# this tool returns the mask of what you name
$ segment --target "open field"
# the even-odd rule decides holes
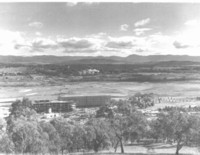
[[[175,82],[157,83],[143,82],[145,83],[129,82],[65,82],[61,85],[44,86],[18,87],[0,87],[0,106],[8,106],[14,101],[21,98],[26,97],[30,98],[32,100],[47,99],[52,100],[56,100],[60,96],[93,95],[105,95],[120,96],[124,97],[133,95],[138,92],[145,93],[152,93],[156,94],[161,97],[196,97],[200,96],[199,92],[200,92],[200,81],[190,81],[186,82]],[[167,106],[179,106],[196,105],[200,105],[200,101],[193,101],[191,102],[182,102],[174,104],[175,103],[166,102],[161,104],[157,104],[153,107],[150,107],[150,109],[156,109],[161,108]]]
[[[26,97],[33,99],[44,98],[42,99],[49,98],[47,99],[52,98],[56,99],[59,95],[93,95],[97,94],[108,95],[116,95],[123,96],[132,95],[138,92],[147,93],[154,93],[160,95],[158,96],[190,97],[195,97],[200,96],[199,92],[200,90],[200,81],[190,81],[186,82],[175,82],[157,83],[143,82],[145,83],[129,82],[68,82],[64,82],[60,85],[44,86],[34,86],[28,87],[30,86],[22,87],[1,87],[0,90],[0,101],[2,101],[8,99]]]

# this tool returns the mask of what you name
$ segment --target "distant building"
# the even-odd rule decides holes
[[[100,73],[100,71],[96,69],[89,69],[85,70],[79,71],[79,75],[94,75]]]
[[[57,101],[41,100],[37,100],[39,101],[35,101],[35,104],[34,102],[33,106],[37,113],[62,113],[72,111],[75,107],[75,102],[71,101]]]

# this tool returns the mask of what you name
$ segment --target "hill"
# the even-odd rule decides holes
[[[75,56],[55,56],[47,55],[49,56],[42,55],[44,56],[34,56],[30,57],[18,56],[0,56],[0,63],[16,63],[14,64],[21,63],[28,64],[32,63],[41,64],[57,64],[61,63],[68,64],[132,64],[143,63],[147,63],[151,62],[152,63],[168,61],[183,61],[200,62],[200,56],[196,56],[178,55],[151,55],[147,56],[135,55],[131,55],[127,57],[117,57],[113,56],[109,57],[105,57],[101,56],[97,57],[93,57]]]

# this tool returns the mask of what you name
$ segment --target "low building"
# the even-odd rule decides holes
[[[61,96],[57,99],[60,100],[64,101],[63,100],[67,101],[70,100],[75,102],[77,107],[80,108],[85,108],[98,107],[104,105],[110,101],[112,99],[121,97],[123,96],[118,96],[104,95],[98,94],[100,95],[96,94],[98,95],[71,95]]]
[[[0,110],[0,118],[4,118],[8,117],[10,113],[9,108],[10,107],[1,107]]]

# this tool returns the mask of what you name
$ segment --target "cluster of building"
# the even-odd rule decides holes
[[[100,73],[100,71],[96,69],[87,69],[85,70],[79,71],[79,75],[94,75]]]
[[[51,101],[53,100],[38,100],[34,101],[33,106],[33,107],[38,114],[41,114],[42,117],[49,118],[53,118],[61,116],[66,116],[71,119],[72,117],[73,119],[86,118],[88,113],[92,113],[95,111],[94,109],[106,104],[112,99],[118,100],[119,99],[126,99],[126,97],[124,96],[118,96],[104,95],[98,94],[96,95],[72,95],[60,96],[59,95],[58,100]],[[188,102],[193,101],[197,98],[191,98],[171,97],[158,97],[158,96],[154,98],[156,100],[153,102],[157,103],[182,101],[183,102]],[[142,109],[141,112],[150,117],[156,117],[159,112],[158,110]],[[9,108],[7,107],[3,108],[5,109],[1,108],[1,113],[2,117],[5,117],[9,115],[9,110],[4,108]]]

